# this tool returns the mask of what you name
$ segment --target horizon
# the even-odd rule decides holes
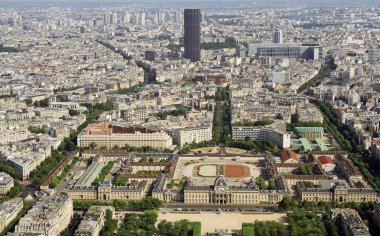
[[[211,7],[222,8],[230,7],[232,8],[241,7],[245,8],[251,6],[254,8],[283,8],[298,7],[302,8],[321,7],[325,8],[338,7],[380,7],[380,2],[376,0],[364,0],[360,1],[348,0],[347,1],[341,0],[334,1],[324,0],[309,0],[305,1],[299,0],[286,0],[282,1],[276,0],[260,1],[238,0],[240,1],[214,0],[203,1],[201,0],[195,0],[190,2],[185,0],[161,0],[163,1],[145,0],[138,1],[136,0],[113,0],[109,1],[101,0],[82,0],[78,1],[74,0],[54,0],[56,1],[42,0],[31,1],[25,0],[0,0],[0,8],[37,7],[100,7],[109,6],[107,7],[128,5],[132,4],[140,7],[143,4],[148,4],[159,8],[162,7],[167,7],[168,3],[173,8],[195,7],[194,5],[199,8],[207,8]],[[212,7],[208,5],[213,4]]]

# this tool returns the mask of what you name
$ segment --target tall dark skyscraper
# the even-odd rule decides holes
[[[184,58],[190,59],[190,61],[195,62],[200,60],[200,42],[201,30],[200,26],[201,22],[201,14],[200,9],[185,9],[184,12]]]

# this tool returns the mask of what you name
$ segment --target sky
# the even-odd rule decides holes
[[[142,5],[145,3],[153,3],[159,7],[161,5],[169,5],[179,7],[194,6],[198,6],[201,8],[205,6],[211,7],[214,5],[222,5],[225,7],[230,5],[232,7],[237,5],[235,4],[241,4],[258,7],[315,7],[342,6],[370,7],[375,6],[380,7],[380,0],[0,0],[0,7],[9,7],[42,6],[84,6],[88,7],[125,5],[138,3]]]

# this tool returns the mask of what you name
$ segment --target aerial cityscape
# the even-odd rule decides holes
[[[380,3],[374,0],[353,1],[301,0],[236,1],[133,0],[0,0],[0,236],[228,236],[380,236]]]

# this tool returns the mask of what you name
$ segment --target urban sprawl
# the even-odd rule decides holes
[[[0,8],[0,235],[92,236],[105,235],[160,235],[164,236],[199,235],[262,235],[271,236],[336,235],[357,236],[380,235],[380,7],[270,8],[217,8],[182,8],[174,6],[156,7],[136,4],[117,7],[30,7]]]

